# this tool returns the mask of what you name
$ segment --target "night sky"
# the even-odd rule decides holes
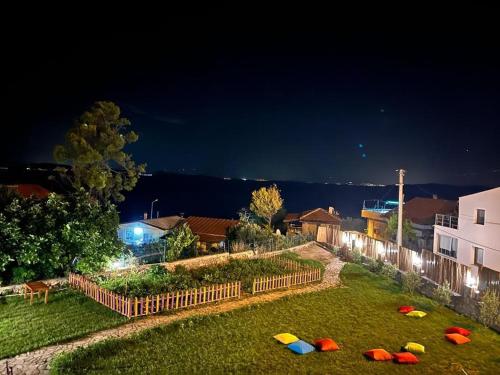
[[[500,116],[500,60],[498,42],[493,34],[476,31],[439,31],[344,32],[274,25],[270,30],[259,26],[223,28],[190,19],[173,21],[159,31],[141,32],[141,28],[125,27],[107,31],[65,29],[35,30],[3,39],[4,64],[3,105],[4,123],[9,126],[0,139],[0,162],[51,162],[53,145],[61,142],[72,121],[96,100],[111,100],[117,103],[140,136],[139,142],[129,148],[138,162],[147,162],[149,172],[163,170],[206,175],[322,182],[395,183],[397,167],[407,168],[407,183],[500,184],[500,138],[498,129]]]

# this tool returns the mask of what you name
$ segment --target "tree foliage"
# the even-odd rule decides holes
[[[397,213],[391,215],[388,221],[386,231],[386,235],[389,239],[393,239],[397,236],[398,221],[398,217]],[[411,221],[407,219],[403,219],[403,240],[412,240],[412,241],[416,239],[416,235],[413,229]]]
[[[250,206],[250,210],[258,216],[263,218],[266,222],[268,227],[271,228],[272,219],[275,214],[282,208],[283,204],[283,200],[281,196],[280,191],[277,186],[274,184],[269,187],[263,187],[259,189],[252,192],[252,196]]]
[[[68,179],[76,190],[83,188],[103,202],[111,199],[117,202],[124,201],[123,191],[131,191],[136,184],[141,173],[145,172],[145,164],[136,165],[131,156],[124,151],[124,146],[138,141],[138,135],[133,131],[128,130],[131,124],[129,120],[121,116],[120,108],[116,104],[106,101],[98,101],[87,111],[83,113],[66,135],[64,145],[57,145],[54,149],[54,159],[58,162],[71,164],[71,169],[60,168],[60,172]]]
[[[184,250],[193,245],[194,245],[198,238],[198,236],[194,235],[189,227],[187,223],[183,223],[183,224],[175,228],[172,232],[167,238],[167,251],[166,255],[167,261],[173,261],[179,258]]]
[[[97,271],[104,267],[110,258],[119,254],[123,246],[116,236],[119,220],[115,205],[103,205],[83,190],[65,197],[51,193],[47,199],[12,197],[0,204],[0,274],[4,281],[21,282],[32,279],[61,276],[66,272],[72,270],[87,272]]]

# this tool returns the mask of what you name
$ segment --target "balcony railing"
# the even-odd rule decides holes
[[[435,225],[438,225],[448,227],[455,229],[458,229],[458,217],[449,215],[436,214],[435,221]]]

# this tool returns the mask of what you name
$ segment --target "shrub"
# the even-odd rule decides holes
[[[390,279],[395,279],[397,274],[398,270],[395,266],[389,263],[384,263],[380,271],[380,274]]]
[[[13,269],[12,280],[13,284],[20,284],[29,281],[33,280],[36,276],[36,273],[32,270],[28,269],[30,268],[20,266]]]
[[[370,271],[374,273],[380,273],[384,264],[383,261],[377,259],[377,260],[369,258],[367,260],[367,266]]]
[[[342,248],[341,247],[338,253],[340,259],[345,262],[352,262],[352,252],[348,247],[344,245]]]
[[[442,305],[448,305],[451,303],[452,291],[449,282],[445,281],[442,285],[438,285],[438,287],[434,289],[433,293],[433,297],[436,301]]]
[[[167,269],[164,267],[160,265],[152,265],[148,270],[148,272],[151,277],[155,277],[157,278],[161,277],[165,277],[168,273]]]
[[[231,244],[231,248],[230,246],[231,253],[238,253],[243,252],[247,250],[247,248],[244,242],[240,240],[236,241],[233,241]]]
[[[479,318],[480,322],[487,326],[500,326],[500,297],[496,291],[492,289],[487,289],[483,296],[481,298],[479,313]]]
[[[353,262],[359,264],[363,263],[362,262],[362,254],[359,250],[355,249],[351,252],[352,260]]]
[[[419,274],[413,271],[410,271],[403,275],[402,279],[403,287],[403,291],[412,295],[413,295],[416,290],[420,287],[421,281]]]

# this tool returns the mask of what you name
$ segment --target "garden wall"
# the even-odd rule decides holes
[[[248,251],[237,253],[225,253],[203,256],[180,260],[172,262],[156,263],[158,265],[164,266],[167,270],[172,271],[174,270],[176,266],[182,266],[188,269],[192,269],[209,266],[224,264],[228,262],[232,259],[252,259],[278,255],[289,251],[294,252],[314,245],[315,241],[311,241],[304,244],[286,249],[272,252],[260,253],[255,254],[253,251]],[[115,274],[123,274],[129,272],[132,268],[127,268],[115,271],[111,271]],[[156,264],[147,264],[136,267],[139,270],[145,270]],[[104,274],[110,273],[108,271]]]
[[[0,288],[0,296],[6,296],[22,294],[24,290],[24,284],[14,284]],[[55,279],[41,280],[46,284],[53,289],[57,289],[65,286],[68,282],[68,278],[53,278]]]

